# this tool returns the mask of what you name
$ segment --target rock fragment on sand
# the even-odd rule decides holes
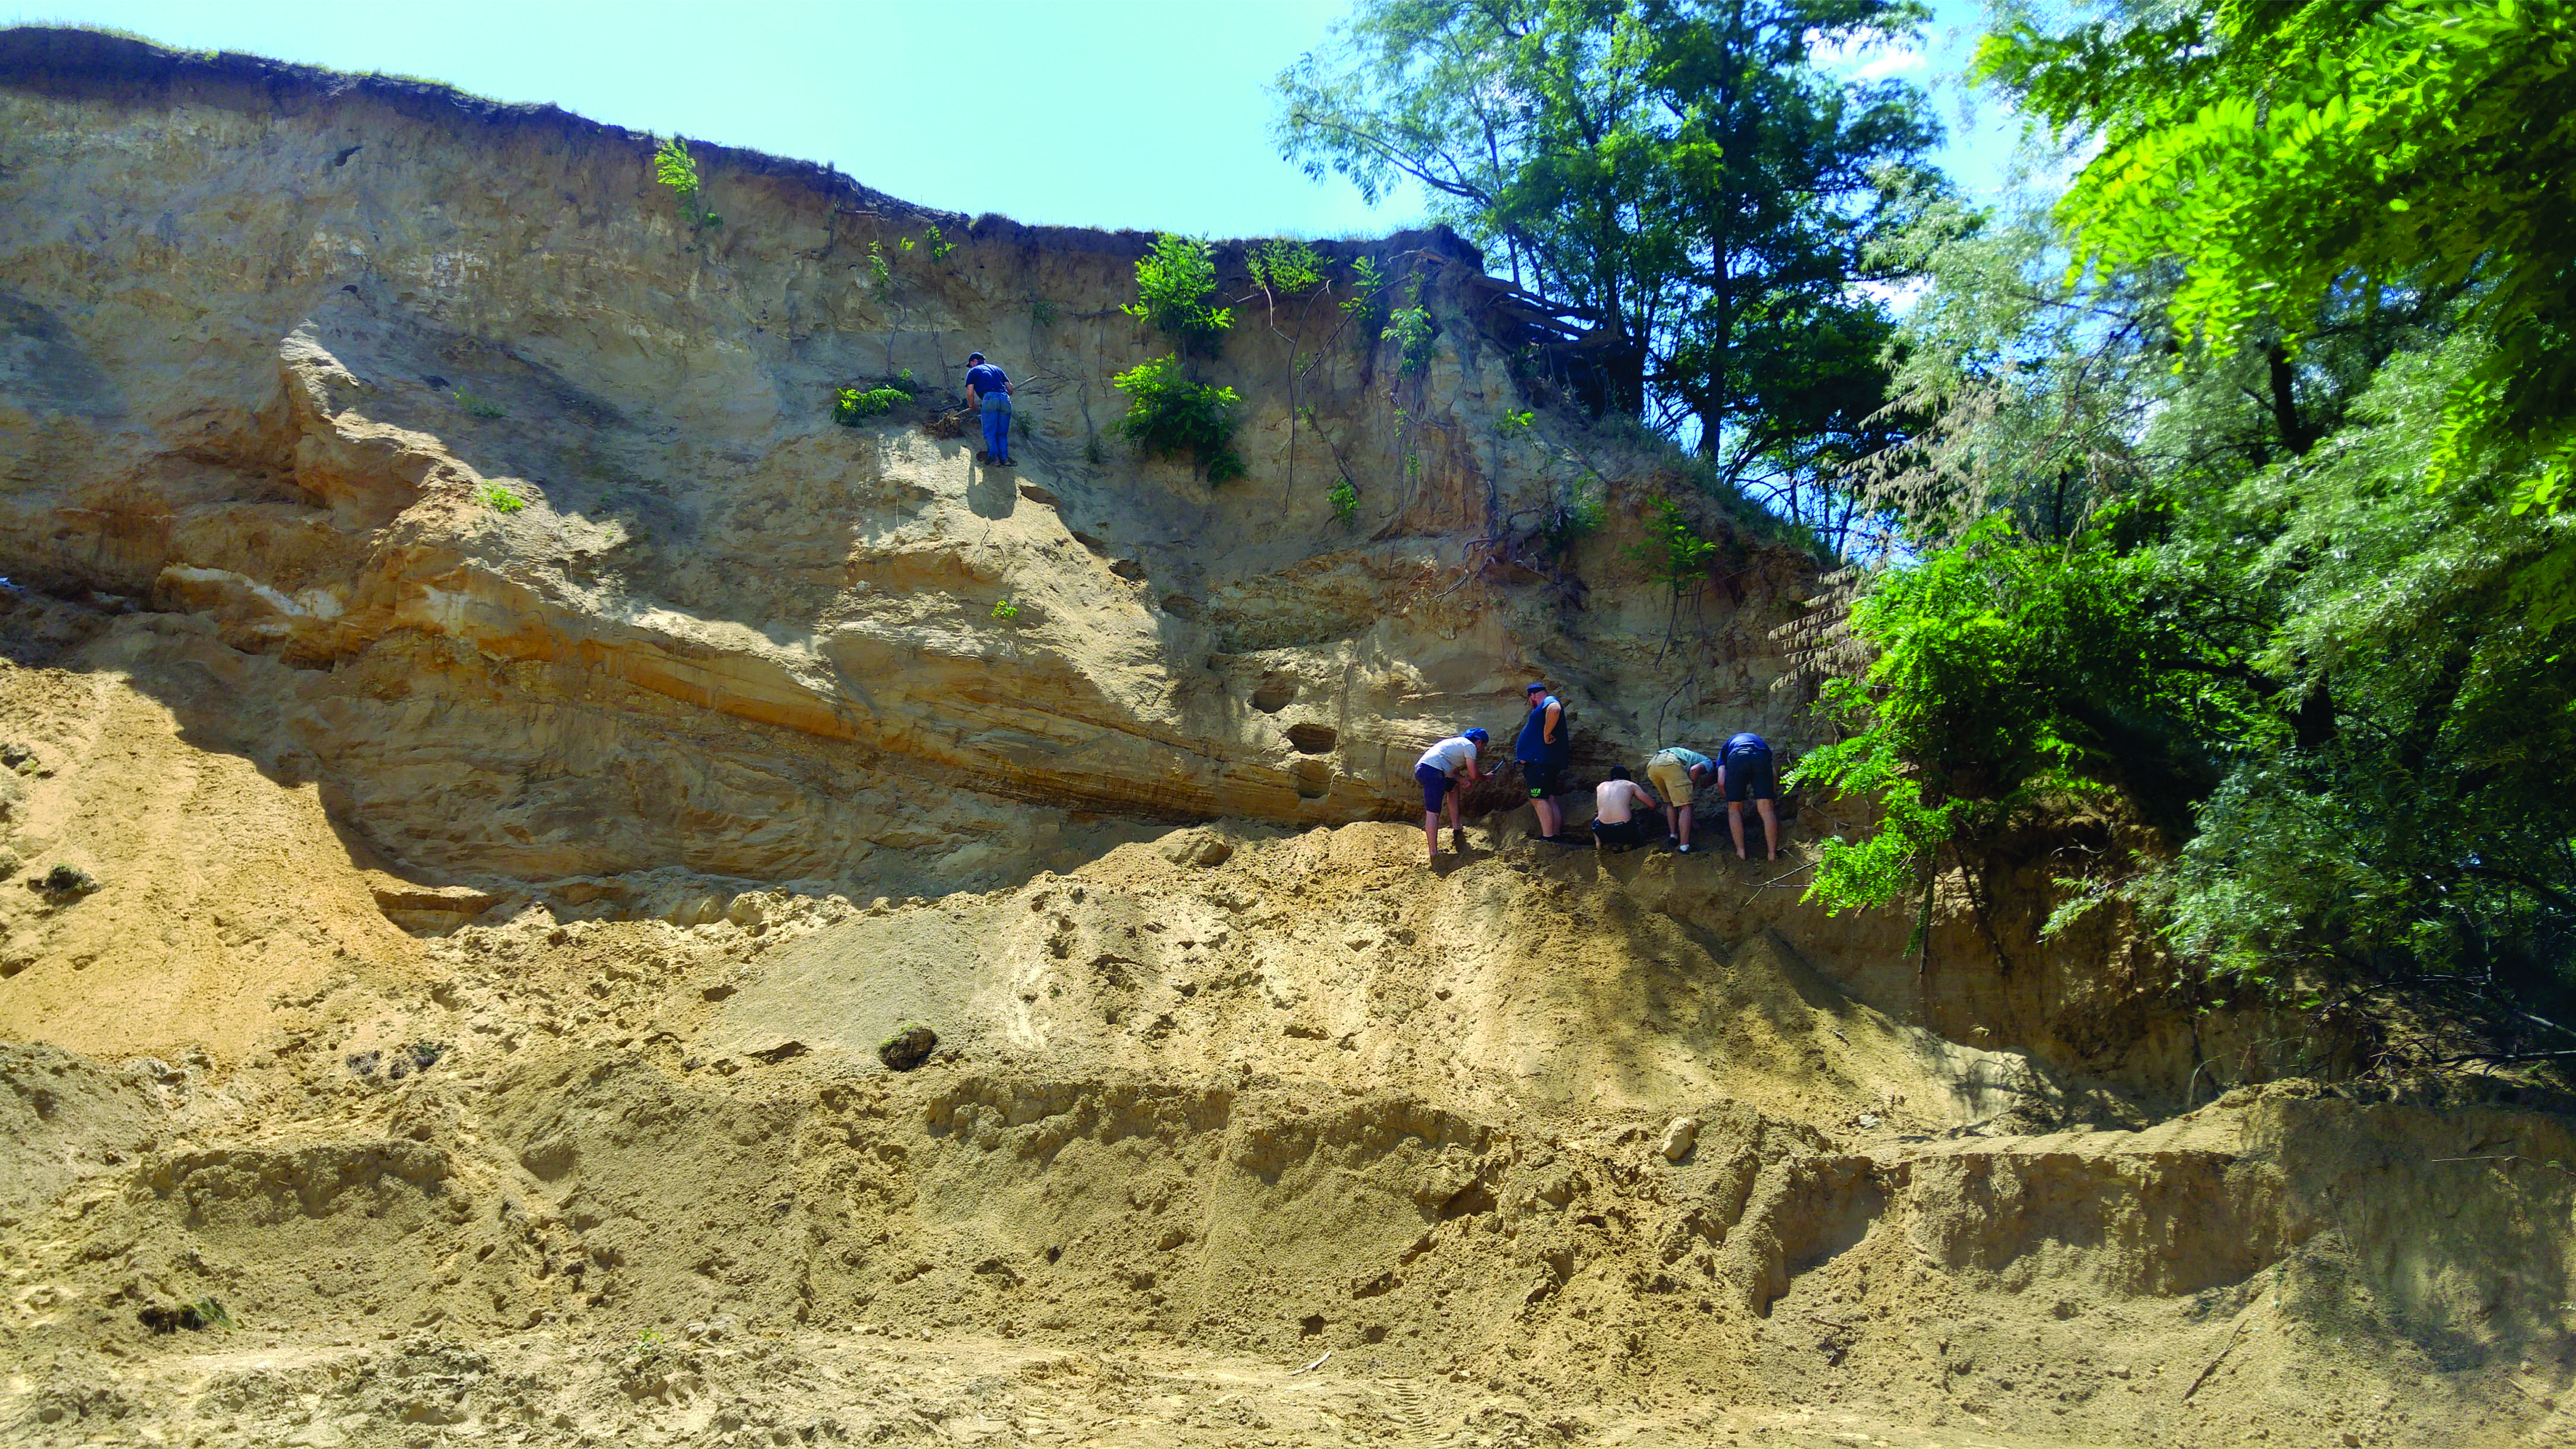
[[[920,1066],[936,1048],[939,1039],[933,1030],[924,1025],[914,1024],[886,1039],[878,1049],[879,1058],[889,1069],[899,1072],[908,1072]]]
[[[1664,1131],[1659,1150],[1668,1161],[1679,1163],[1692,1151],[1702,1124],[1696,1117],[1682,1116],[1672,1120]]]

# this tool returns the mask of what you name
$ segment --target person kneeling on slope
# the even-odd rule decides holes
[[[1423,793],[1425,832],[1429,857],[1435,865],[1439,851],[1437,831],[1440,812],[1445,799],[1450,822],[1454,853],[1464,854],[1465,840],[1459,813],[1457,777],[1463,773],[1466,783],[1484,779],[1478,764],[1479,749],[1490,737],[1483,728],[1471,728],[1461,735],[1441,740],[1422,755],[1415,773]]]
[[[1647,843],[1644,824],[1635,814],[1640,809],[1655,813],[1659,823],[1661,807],[1653,795],[1634,783],[1629,770],[1624,766],[1614,766],[1609,773],[1609,778],[1596,787],[1596,815],[1591,826],[1596,850],[1622,850]]]
[[[1672,809],[1674,831],[1680,852],[1690,853],[1695,785],[1712,781],[1717,769],[1707,756],[1676,745],[1659,751],[1648,762],[1648,778],[1663,792]]]
[[[1770,860],[1778,857],[1778,825],[1774,803],[1776,789],[1772,756],[1766,741],[1760,735],[1747,732],[1733,735],[1722,749],[1718,778],[1728,809],[1730,829],[1739,858],[1747,858],[1742,805],[1748,798],[1756,803]]]
[[[1003,370],[986,362],[983,353],[969,353],[966,392],[968,407],[980,410],[985,448],[978,461],[1002,467],[1014,466],[1010,453],[1009,433],[1012,411],[1011,386]]]
[[[1542,682],[1531,682],[1524,690],[1531,709],[1516,739],[1515,756],[1530,795],[1541,839],[1556,840],[1564,829],[1563,811],[1554,798],[1563,791],[1563,772],[1570,759],[1570,744],[1563,718],[1563,705]]]

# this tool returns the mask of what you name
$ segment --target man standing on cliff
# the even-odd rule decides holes
[[[1562,773],[1571,756],[1561,700],[1549,693],[1543,680],[1527,684],[1524,695],[1531,709],[1515,741],[1515,758],[1529,791],[1541,838],[1555,840],[1563,833],[1563,815],[1555,797],[1563,792]]]
[[[979,462],[1002,467],[1014,467],[1009,448],[1009,431],[1012,409],[1011,386],[1003,370],[986,362],[983,353],[975,352],[968,356],[969,369],[966,380],[966,398],[970,409],[980,410],[985,447],[978,457]]]

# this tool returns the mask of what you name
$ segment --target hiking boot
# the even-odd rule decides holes
[[[993,455],[988,451],[979,450],[976,455],[976,460],[979,464],[990,465],[994,462]]]

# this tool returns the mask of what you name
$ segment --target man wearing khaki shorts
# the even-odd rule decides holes
[[[1648,762],[1648,777],[1671,809],[1679,852],[1687,853],[1694,849],[1690,842],[1693,814],[1691,807],[1694,785],[1713,776],[1715,767],[1707,756],[1686,748],[1675,746],[1659,750]]]

